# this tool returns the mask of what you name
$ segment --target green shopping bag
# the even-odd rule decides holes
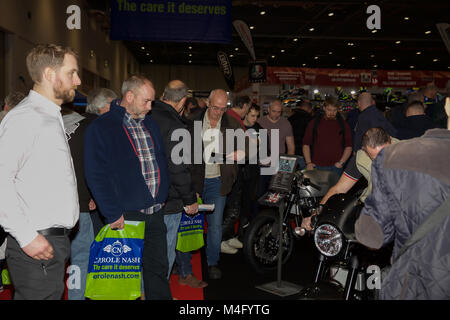
[[[179,227],[178,234],[176,249],[182,252],[188,252],[196,250],[204,246],[204,238],[203,234],[204,226],[204,214],[200,213],[194,216],[188,216],[183,210],[182,216]]]
[[[11,283],[11,282],[8,270],[7,269],[3,269],[1,273],[2,281],[3,285],[10,285]]]
[[[142,257],[145,222],[125,221],[124,229],[120,230],[112,230],[109,225],[104,226],[100,231],[91,246],[89,264],[86,285],[85,296],[93,300],[135,300],[141,296],[141,263]]]

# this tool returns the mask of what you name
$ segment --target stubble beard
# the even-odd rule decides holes
[[[62,81],[58,79],[56,85],[53,86],[54,95],[56,99],[61,100],[62,100],[63,105],[65,103],[71,102],[74,100],[75,94],[75,88],[71,88],[64,90],[62,88]]]

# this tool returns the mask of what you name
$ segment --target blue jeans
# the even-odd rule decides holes
[[[94,234],[92,222],[89,212],[81,212],[79,219],[79,230],[75,237],[71,243],[71,257],[70,255],[71,265],[79,267],[80,284],[80,288],[71,288],[69,283],[68,296],[68,300],[85,300],[84,295],[85,291],[87,274],[89,261],[90,247],[94,239]],[[76,286],[78,281],[74,281]],[[77,276],[76,270],[74,275]]]
[[[167,230],[167,239],[168,261],[169,265],[168,274],[168,280],[170,277],[171,271],[173,264],[175,260],[175,250],[177,242],[177,235],[179,226],[181,219],[182,213],[168,214],[164,216],[164,220]]]
[[[297,160],[298,170],[300,170],[300,171],[306,168],[306,163],[304,157],[300,156],[299,157]]]
[[[202,200],[204,204],[215,204],[214,212],[206,214],[207,224],[206,258],[208,266],[218,265],[221,248],[223,213],[226,203],[226,196],[220,196],[221,181],[221,177],[216,178],[205,178]]]
[[[338,168],[335,166],[316,166],[315,168],[318,170],[327,171],[331,171],[337,173],[340,177],[343,171],[343,168]]]

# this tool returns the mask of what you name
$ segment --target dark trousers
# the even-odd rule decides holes
[[[222,241],[225,241],[235,237],[235,224],[240,215],[241,206],[242,200],[242,184],[243,180],[242,173],[242,168],[243,167],[239,166],[235,183],[234,183],[230,192],[227,196],[226,205],[223,213],[222,236]]]
[[[9,234],[8,238],[6,254],[8,269],[14,289],[14,300],[60,300],[63,296],[65,285],[64,286],[65,267],[70,255],[70,242],[68,236],[46,236],[47,241],[51,244],[54,250],[54,257],[50,260],[36,260],[28,256],[20,247],[17,241]]]
[[[124,219],[131,221],[145,221],[145,232],[142,265],[142,271],[144,284],[145,300],[172,300],[169,282],[167,278],[168,270],[167,240],[166,236],[167,232],[166,226],[164,222],[163,209],[153,214],[149,215],[138,212],[128,212],[124,213]]]

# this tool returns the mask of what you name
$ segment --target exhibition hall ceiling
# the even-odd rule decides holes
[[[372,1],[326,1],[322,0],[304,1],[237,0],[232,2],[232,20],[243,20],[250,27],[257,60],[266,60],[269,66],[308,67],[315,68],[440,70],[450,70],[449,54],[436,26],[437,23],[449,23],[450,1],[398,0]],[[222,51],[227,53],[232,66],[247,66],[251,58],[249,53],[234,27],[232,33],[232,42],[228,44],[123,41],[141,64],[217,65],[217,52]],[[381,10],[380,29],[374,31],[367,28],[367,21],[371,15],[366,9],[371,5],[377,5]],[[89,6],[95,12],[105,12],[104,24],[108,29],[109,7],[109,0],[89,0]]]

